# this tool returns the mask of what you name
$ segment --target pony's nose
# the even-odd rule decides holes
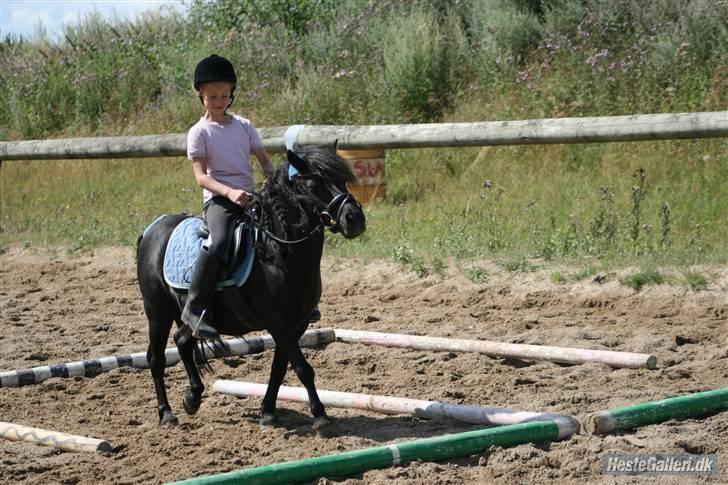
[[[365,231],[366,226],[364,214],[360,212],[347,212],[344,216],[347,232],[349,237],[355,237],[359,235]]]
[[[364,220],[363,215],[357,213],[347,212],[345,216],[347,223],[354,223],[363,224]]]

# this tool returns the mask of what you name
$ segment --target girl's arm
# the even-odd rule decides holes
[[[261,168],[263,172],[267,179],[271,179],[273,175],[274,171],[274,167],[265,149],[261,147],[257,149],[252,150],[252,152],[258,160]]]
[[[214,179],[207,174],[207,162],[206,158],[193,158],[193,169],[196,180],[199,186],[206,189],[214,194],[224,196],[236,204],[244,207],[248,201],[250,194],[244,190],[234,189]]]

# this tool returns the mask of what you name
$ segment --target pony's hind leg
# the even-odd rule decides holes
[[[194,360],[195,347],[198,343],[197,339],[189,338],[179,339],[175,338],[180,357],[183,363],[187,373],[190,385],[183,399],[183,405],[186,413],[190,415],[195,414],[200,408],[202,401],[202,395],[204,391],[204,385],[201,379],[198,368]],[[200,348],[200,352],[205,351]]]
[[[167,340],[172,326],[172,316],[162,316],[157,312],[147,311],[149,322],[149,331],[150,341],[147,353],[147,358],[153,379],[158,403],[159,426],[174,426],[178,424],[178,419],[173,413],[168,401],[164,380],[164,373],[166,365],[165,349]]]

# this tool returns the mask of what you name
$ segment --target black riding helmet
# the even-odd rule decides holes
[[[229,82],[232,84],[231,95],[231,105],[233,100],[233,95],[236,88],[237,78],[233,66],[229,60],[218,55],[212,54],[199,62],[196,67],[194,73],[194,89],[199,93],[202,83],[218,81]],[[200,94],[200,99],[202,102],[202,97]]]

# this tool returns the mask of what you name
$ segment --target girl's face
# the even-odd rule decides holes
[[[213,120],[218,120],[223,119],[231,101],[231,94],[232,88],[230,82],[216,81],[206,83],[201,86],[200,93],[205,108]]]

